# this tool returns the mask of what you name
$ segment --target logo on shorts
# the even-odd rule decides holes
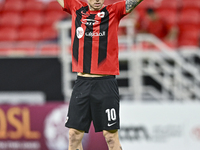
[[[76,30],[76,34],[79,39],[83,37],[84,33],[84,31],[82,27],[78,27]]]
[[[115,123],[110,123],[112,124],[108,123],[108,127],[115,125],[117,122],[113,122]]]
[[[69,117],[67,115],[65,122],[66,124],[68,121]]]

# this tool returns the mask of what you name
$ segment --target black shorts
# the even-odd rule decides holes
[[[93,77],[86,77],[78,76],[74,86],[73,89],[69,106],[67,120],[65,124],[66,127],[84,131],[88,133],[90,126],[92,120],[95,128],[95,132],[99,132],[105,130],[110,130],[119,129],[120,124],[119,119],[119,94],[117,81],[115,77],[115,76]]]

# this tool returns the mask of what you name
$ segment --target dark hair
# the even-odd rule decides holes
[[[154,13],[154,9],[152,8],[147,8],[146,11],[148,14],[153,14]]]

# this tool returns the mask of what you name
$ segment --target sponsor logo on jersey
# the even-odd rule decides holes
[[[87,36],[91,36],[89,37],[98,36],[105,36],[105,31],[101,32],[98,33],[96,32],[90,32],[84,34]]]
[[[84,33],[84,31],[82,27],[78,27],[76,30],[76,34],[79,39],[83,37]]]
[[[99,21],[92,19],[82,19],[81,23],[82,22],[84,24],[89,25],[93,25],[98,23]]]

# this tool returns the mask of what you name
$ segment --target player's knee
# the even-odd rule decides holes
[[[112,130],[108,131],[103,131],[103,134],[105,138],[106,142],[110,148],[114,147],[115,143],[116,144],[118,136],[117,137],[118,133],[117,135],[118,130]]]
[[[74,129],[69,129],[69,143],[76,143],[81,142],[81,141],[83,137],[84,132],[82,131],[81,131]]]

